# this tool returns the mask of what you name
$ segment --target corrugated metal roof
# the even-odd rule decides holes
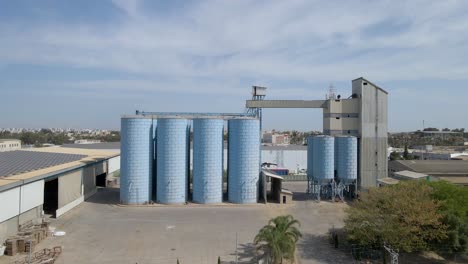
[[[398,163],[402,165],[410,170],[420,173],[431,174],[429,175],[442,174],[448,175],[453,174],[468,174],[468,161],[464,160],[400,160],[396,161],[391,161]]]
[[[9,176],[50,167],[75,161],[80,160],[88,156],[87,155],[71,154],[54,153],[48,152],[26,151],[16,150],[18,151],[0,152],[0,177]]]
[[[424,178],[428,177],[428,175],[411,171],[409,171],[405,170],[405,171],[394,172],[395,176],[404,178],[417,179]]]

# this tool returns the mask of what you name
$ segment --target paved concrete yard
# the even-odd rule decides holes
[[[181,264],[216,264],[220,255],[224,263],[235,263],[236,232],[238,239],[238,255],[239,263],[254,263],[255,250],[251,243],[258,230],[272,217],[284,214],[292,214],[302,222],[301,230],[304,236],[298,247],[298,263],[304,264],[313,263],[349,263],[350,258],[333,249],[323,236],[333,225],[341,228],[345,205],[340,203],[305,201],[303,193],[307,183],[286,183],[285,187],[295,192],[295,205],[260,205],[242,206],[234,205],[212,206],[148,207],[122,207],[117,205],[119,194],[117,189],[103,189],[90,199],[58,220],[53,221],[53,226],[68,233],[65,237],[50,238],[40,244],[37,249],[62,245],[65,251],[56,263],[136,263],[175,264],[178,257]],[[12,259],[3,257],[0,261],[2,263]]]

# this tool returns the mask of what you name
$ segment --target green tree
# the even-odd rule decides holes
[[[408,146],[406,143],[405,145],[403,155],[403,159],[408,160],[413,160],[414,158],[414,157],[411,153],[410,154],[408,150]]]
[[[409,154],[408,150],[408,146],[409,145],[405,144],[403,155],[403,158],[406,159],[407,159],[407,158]]]
[[[443,217],[439,212],[441,203],[431,198],[432,190],[425,182],[419,181],[404,181],[397,185],[370,189],[369,192],[361,194],[360,200],[356,201],[348,210],[348,215],[345,221],[345,230],[351,243],[375,249],[381,249],[383,244],[387,243],[394,249],[410,252],[428,249],[435,243],[446,239],[447,226],[442,223]]]
[[[395,152],[391,152],[390,156],[390,160],[401,160],[401,156],[398,152],[394,151]]]
[[[219,255],[218,260],[218,264],[221,264],[221,259]]]
[[[433,190],[433,198],[441,202],[440,212],[443,214],[443,221],[448,227],[446,239],[440,242],[445,248],[448,246],[449,253],[462,252],[468,252],[468,188],[460,187],[444,181],[438,181],[429,183]]]
[[[269,221],[267,225],[262,228],[256,236],[254,240],[255,245],[257,245],[257,250],[262,251],[270,258],[273,264],[278,264],[283,263],[283,259],[294,261],[294,256],[296,248],[296,244],[302,236],[298,228],[300,225],[299,221],[295,219],[290,214],[285,216],[279,216]]]

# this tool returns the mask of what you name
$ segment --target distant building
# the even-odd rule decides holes
[[[0,152],[10,151],[17,150],[21,149],[21,140],[13,139],[0,139]]]
[[[290,142],[289,135],[287,134],[278,134],[270,133],[267,133],[263,134],[263,143],[271,144],[276,145],[280,145],[289,144]]]
[[[389,161],[388,165],[389,171],[389,177],[396,178],[401,178],[402,171],[406,171],[403,175],[409,175],[408,171],[419,173],[417,174],[412,174],[424,178],[428,176],[430,181],[444,180],[459,185],[468,186],[468,160],[397,160],[393,161]]]
[[[429,137],[434,138],[447,139],[451,137],[463,137],[464,133],[462,132],[444,131],[422,131],[419,133],[422,133],[423,137]]]
[[[82,139],[80,140],[76,140],[75,139],[74,144],[92,144],[101,143],[101,140],[96,140],[86,139]]]

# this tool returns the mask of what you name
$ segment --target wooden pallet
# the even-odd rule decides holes
[[[53,264],[62,253],[62,246],[58,246],[51,249],[46,248],[46,249],[41,250],[32,254],[31,258],[28,256],[21,260],[14,262],[16,264],[24,264],[28,263],[35,264]]]

